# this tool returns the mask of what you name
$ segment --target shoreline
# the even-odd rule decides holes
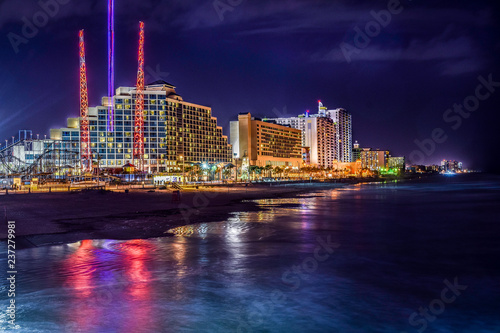
[[[332,189],[346,186],[351,184],[338,183],[325,186],[287,186],[263,187],[259,186],[218,189],[183,190],[181,203],[172,203],[172,190],[158,190],[151,192],[144,190],[132,190],[128,193],[107,191],[99,191],[38,193],[26,195],[14,195],[4,196],[0,208],[4,213],[5,227],[8,221],[16,221],[16,243],[19,248],[24,248],[71,243],[85,239],[110,239],[119,240],[142,239],[174,236],[164,232],[170,229],[190,224],[215,222],[227,219],[235,211],[255,211],[260,209],[252,200],[292,197],[317,190]],[[0,240],[4,242],[7,236],[6,227],[0,229]]]
[[[262,209],[252,200],[295,197],[302,194],[354,185],[362,183],[377,183],[383,180],[329,183],[285,184],[270,187],[262,184],[254,184],[248,187],[240,186],[182,190],[181,202],[172,202],[172,190],[130,190],[129,193],[108,191],[57,192],[49,193],[14,194],[2,197],[0,209],[4,211],[5,226],[7,221],[16,221],[16,243],[19,249],[26,248],[71,243],[86,239],[108,239],[119,240],[142,239],[174,236],[165,232],[170,229],[191,224],[216,222],[225,220],[233,213],[239,211],[256,211]],[[4,241],[7,236],[6,228],[0,228],[0,241]],[[397,180],[400,181],[410,181],[416,178]]]

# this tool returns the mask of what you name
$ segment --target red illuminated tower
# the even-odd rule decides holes
[[[137,169],[143,171],[144,165],[144,120],[143,116],[144,106],[144,88],[145,84],[144,79],[144,23],[140,22],[139,50],[138,53],[138,68],[136,94],[136,108],[135,113],[134,136],[134,142],[133,153],[134,163]]]
[[[79,45],[80,67],[80,148],[80,155],[82,172],[87,172],[92,170],[92,156],[90,148],[89,117],[88,119],[88,98],[87,75],[85,56],[84,34],[84,30],[79,30]]]

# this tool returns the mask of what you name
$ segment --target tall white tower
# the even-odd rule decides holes
[[[352,162],[352,117],[351,113],[344,109],[340,108],[333,110],[329,110],[326,112],[327,116],[331,118],[334,122],[336,127],[336,144],[337,160],[341,162]]]

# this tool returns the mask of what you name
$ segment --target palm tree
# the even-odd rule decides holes
[[[349,169],[346,167],[345,166],[342,170],[343,174],[344,179],[346,177],[346,173]]]
[[[311,167],[308,165],[303,166],[300,170],[300,173],[303,174],[303,175],[311,172]],[[303,176],[302,178],[304,178]]]
[[[196,180],[199,181],[200,181],[201,178],[202,180],[205,174],[205,170],[202,167],[198,166],[197,166],[195,171],[194,173],[196,177]]]
[[[248,169],[249,175],[250,173],[250,178],[251,180],[255,180],[255,173],[260,174],[262,168],[258,166],[250,166]]]
[[[287,180],[289,178],[289,174],[292,169],[290,166],[288,166],[284,168],[284,176]]]
[[[257,174],[259,175],[259,179],[263,178],[262,177],[263,172],[264,174],[264,167],[259,167]]]
[[[223,170],[223,175],[226,179],[231,177],[229,176],[231,176],[233,171],[231,170],[235,167],[234,166],[232,167],[225,167]]]
[[[230,163],[230,164],[225,165],[223,168],[223,174],[226,178],[226,179],[231,177],[233,170],[236,166]]]
[[[278,174],[278,178],[282,177],[280,176],[284,169],[281,167],[278,166],[274,168],[274,172]]]
[[[188,182],[191,181],[191,174],[194,169],[194,167],[192,166],[185,166],[184,171],[185,174],[187,174],[187,178],[186,176]]]
[[[262,169],[267,172],[267,177],[271,177],[271,174],[273,169],[272,165],[269,164],[267,165]]]

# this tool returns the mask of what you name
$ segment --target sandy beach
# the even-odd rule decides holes
[[[307,184],[291,186],[276,186],[262,185],[204,188],[181,191],[181,202],[173,202],[173,190],[151,190],[135,189],[128,192],[98,191],[88,191],[53,193],[10,194],[0,196],[0,207],[5,221],[15,221],[18,247],[30,247],[78,241],[84,239],[116,239],[120,240],[149,238],[167,236],[165,232],[171,228],[196,223],[221,221],[227,218],[231,212],[257,210],[257,204],[248,200],[282,197],[289,197],[316,190],[348,185],[338,183],[336,184]],[[6,239],[6,222],[0,230],[0,239]]]

